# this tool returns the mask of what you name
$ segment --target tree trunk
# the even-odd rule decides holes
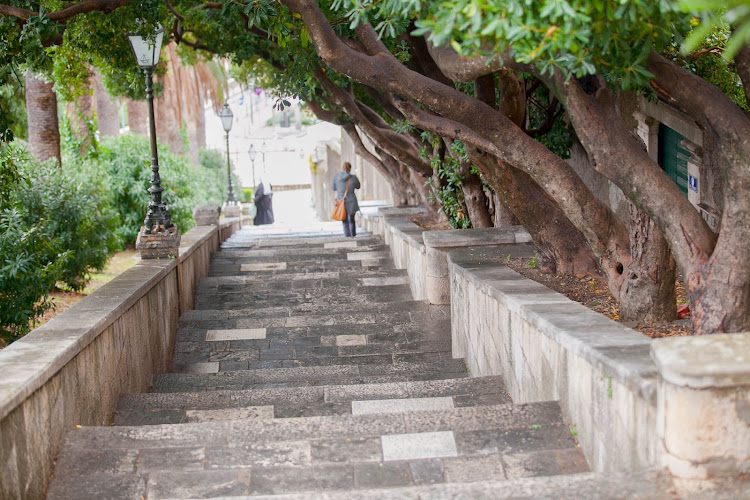
[[[128,124],[130,132],[144,137],[148,137],[148,128],[149,122],[148,109],[146,101],[136,101],[130,100],[127,102],[128,118]]]
[[[735,63],[737,71],[742,83],[747,105],[750,106],[750,46],[744,45],[740,50],[735,57]]]
[[[30,151],[38,161],[42,162],[54,157],[61,169],[60,136],[57,109],[57,98],[52,83],[47,83],[27,71],[25,79],[26,104],[28,119],[28,136]]]
[[[599,275],[599,266],[596,258],[580,232],[572,225],[559,208],[528,175],[521,171],[505,165],[492,156],[481,153],[474,149],[467,149],[472,162],[477,166],[504,206],[509,208],[531,235],[537,250],[539,267],[542,272],[553,274],[568,274],[576,276]]]
[[[96,108],[97,125],[100,137],[108,136],[113,137],[119,136],[120,127],[119,120],[119,112],[117,104],[107,92],[103,84],[102,76],[97,73],[94,76]]]
[[[628,202],[630,218],[630,250],[631,260],[623,266],[619,289],[609,291],[617,298],[620,305],[620,319],[624,322],[649,323],[661,323],[676,320],[676,296],[675,292],[676,266],[666,241],[651,219],[633,204]],[[611,288],[617,281],[612,279]]]
[[[511,210],[510,211],[501,200],[498,194],[493,191],[492,193],[493,209],[493,223],[494,227],[507,227],[520,224],[518,219]]]
[[[79,152],[82,156],[88,151],[92,143],[92,137],[93,129],[89,127],[92,123],[94,110],[94,101],[92,95],[87,92],[82,95],[74,102],[70,102],[66,107],[67,116],[70,121],[71,130],[80,143],[80,148]]]

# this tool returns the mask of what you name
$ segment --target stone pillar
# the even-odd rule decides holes
[[[201,226],[218,225],[219,216],[221,212],[219,205],[210,203],[205,204],[199,204],[194,207],[193,216],[196,226]]]
[[[657,399],[657,435],[662,462],[676,479],[693,481],[696,486],[719,484],[750,473],[750,333],[731,334],[655,339],[651,345],[651,353],[659,372]]]
[[[658,162],[658,142],[659,122],[655,119],[644,114],[636,110],[633,115],[637,122],[636,134],[641,138],[646,146],[647,151],[651,159]]]
[[[143,260],[151,259],[170,258],[178,257],[181,237],[180,231],[176,227],[169,231],[163,231],[152,234],[143,233],[143,230],[139,231],[136,242],[136,247],[139,251],[140,255]]]

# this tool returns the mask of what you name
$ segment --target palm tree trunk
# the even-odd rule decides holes
[[[55,157],[61,169],[61,162],[59,125],[57,111],[57,98],[52,83],[48,83],[27,72],[25,80],[26,102],[28,121],[28,134],[30,150],[36,159],[41,162]]]
[[[101,137],[108,136],[118,137],[120,131],[118,105],[107,92],[103,85],[102,76],[97,73],[94,77],[97,123],[97,127]]]

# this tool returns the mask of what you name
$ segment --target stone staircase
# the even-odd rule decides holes
[[[394,268],[387,248],[378,237],[341,238],[330,234],[260,235],[250,228],[235,234],[212,259],[210,275],[199,283],[194,311],[185,311],[179,323],[172,372],[155,376],[151,393],[122,395],[111,427],[82,427],[68,432],[47,494],[50,499],[100,499],[104,498],[165,499],[244,497],[361,499],[404,498],[668,498],[669,480],[664,474],[648,471],[633,475],[591,474],[556,402],[513,405],[499,377],[470,378],[463,360],[451,358],[450,308],[412,300],[405,272]]]

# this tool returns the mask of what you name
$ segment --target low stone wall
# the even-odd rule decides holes
[[[449,251],[459,248],[493,246],[508,246],[501,251],[516,257],[532,256],[535,252],[531,237],[523,226],[512,226],[501,228],[486,228],[453,230],[427,231],[423,234],[423,239],[426,249],[426,273],[424,277],[425,298],[432,304],[450,304],[450,281],[447,257]],[[524,245],[520,249],[515,245]]]
[[[738,334],[652,340],[516,273],[504,265],[505,252],[490,248],[451,251],[448,256],[451,279],[451,301],[453,356],[465,358],[472,376],[501,375],[515,403],[558,400],[578,439],[593,471],[620,471],[666,465],[675,478],[701,482],[735,480],[750,471],[750,334]]]
[[[120,394],[149,390],[153,374],[167,371],[170,365],[180,311],[193,306],[195,283],[207,273],[211,252],[218,249],[221,238],[226,238],[239,228],[239,218],[223,222],[220,227],[198,227],[183,235],[179,259],[150,260],[139,263],[50,321],[0,352],[0,454],[0,499],[43,499],[56,455],[65,433],[78,425],[108,425]]]
[[[558,399],[593,471],[609,471],[638,468],[656,464],[656,393],[657,371],[649,356],[650,339],[603,316],[533,281],[526,279],[503,264],[506,255],[496,250],[487,248],[478,250],[456,250],[448,254],[451,277],[451,300],[453,357],[464,357],[473,376],[502,375],[515,404]]]

